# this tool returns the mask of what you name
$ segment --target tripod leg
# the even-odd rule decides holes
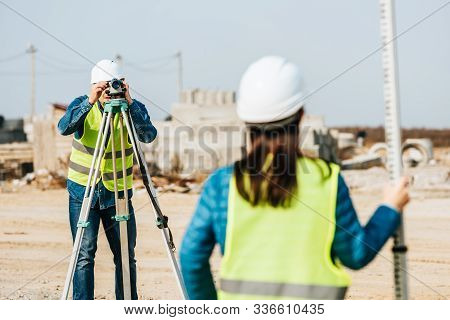
[[[106,148],[105,140],[107,135],[107,130],[104,134],[102,140],[102,134],[105,130],[108,124],[108,122],[111,116],[109,113],[104,112],[102,116],[102,120],[101,124],[97,138],[92,161],[85,190],[84,197],[85,198],[87,198],[90,192],[91,185],[95,186],[96,182],[96,179],[94,179],[95,183],[92,184],[92,175],[93,175],[97,160],[102,158],[103,155],[101,149],[99,152],[100,146],[100,142]],[[99,155],[100,152],[100,157]]]
[[[112,119],[110,123],[111,141],[112,160],[113,172],[114,189],[115,201],[116,212],[118,212],[118,203],[119,197],[118,190],[117,175],[116,154],[115,142],[114,129],[114,123],[115,119]]]
[[[116,213],[116,218],[119,222],[120,235],[121,253],[122,275],[123,288],[123,292],[124,300],[131,300],[131,283],[129,258],[128,241],[128,229],[127,229],[129,217],[128,196],[127,175],[126,160],[124,136],[123,127],[123,118],[119,115],[119,126],[120,136],[121,152],[122,168],[123,186],[123,190],[124,198],[119,199],[119,209]]]
[[[77,263],[82,240],[85,229],[88,225],[89,214],[95,187],[100,169],[101,162],[106,146],[106,140],[110,126],[104,124],[111,122],[111,113],[104,113],[102,119],[101,130],[97,139],[96,145],[86,187],[85,194],[80,212],[80,216],[77,227],[77,231],[69,264],[69,266],[61,299],[62,300],[68,299],[69,290],[75,272],[76,264]],[[102,130],[103,132],[103,136],[100,143],[100,137],[102,136]],[[99,145],[100,145],[100,152],[98,149]]]
[[[128,204],[126,199],[122,198],[119,198],[118,188],[116,147],[115,147],[114,124],[115,120],[112,119],[110,123],[111,136],[112,154],[113,176],[114,183],[115,205],[116,212],[115,219],[119,222],[119,226],[121,250],[122,281],[123,285],[123,296],[125,300],[131,300],[131,288],[129,271],[128,248],[124,249],[124,244],[128,245],[127,226],[127,217],[129,216],[127,208]],[[124,156],[122,139],[123,133],[121,133],[121,151],[122,159]],[[122,131],[123,124],[119,127]],[[120,118],[119,114],[116,116]],[[122,164],[123,166],[123,159]]]
[[[123,118],[125,122],[133,148],[134,154],[138,162],[144,183],[151,202],[156,219],[158,227],[161,231],[166,249],[169,256],[173,271],[175,275],[180,293],[185,300],[189,299],[180,268],[177,260],[175,254],[176,249],[172,239],[172,236],[167,224],[167,217],[164,216],[160,208],[156,195],[156,191],[153,186],[146,161],[143,153],[138,143],[136,131],[133,123],[131,119],[129,119],[127,111],[122,111]]]

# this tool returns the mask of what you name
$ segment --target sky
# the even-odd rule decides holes
[[[75,98],[89,92],[91,63],[120,54],[123,58],[125,76],[136,92],[132,95],[146,105],[152,118],[161,119],[169,115],[172,103],[177,100],[177,64],[173,56],[178,50],[182,51],[184,88],[195,88],[237,90],[241,76],[250,63],[265,55],[281,55],[298,64],[303,71],[308,92],[313,91],[380,46],[379,4],[376,0],[306,1],[301,0],[253,1],[159,0],[138,1],[50,1],[0,0],[0,84],[2,100],[0,114],[8,118],[22,117],[30,112],[31,82],[31,60],[29,55],[23,54],[13,59],[7,59],[24,52],[31,42],[36,48],[36,105],[38,113],[45,113],[50,102],[69,103]],[[441,10],[403,35],[398,40],[398,57],[400,90],[401,122],[404,127],[450,128],[450,4]],[[383,87],[381,53],[378,52],[311,96],[306,103],[306,112],[324,116],[327,126],[364,125],[376,126],[384,124]],[[401,32],[444,4],[446,0],[396,0],[397,33]],[[45,32],[4,6],[4,2],[42,28]]]

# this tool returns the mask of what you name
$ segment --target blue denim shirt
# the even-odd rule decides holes
[[[60,120],[58,124],[58,130],[63,135],[69,135],[74,134],[78,140],[83,134],[84,126],[84,121],[88,113],[92,107],[88,100],[88,96],[84,95],[74,99],[67,109],[65,114]],[[156,138],[157,130],[152,124],[145,105],[138,101],[133,99],[133,103],[129,106],[130,114],[136,130],[138,140],[144,143],[150,143]],[[91,206],[92,208],[98,203],[101,210],[115,205],[114,193],[106,189],[101,180],[96,186]],[[82,202],[84,197],[85,187],[68,179],[67,187],[70,197],[81,202]],[[130,200],[132,196],[131,188],[128,192]],[[123,196],[123,192],[119,192],[119,196]]]
[[[209,260],[213,249],[217,243],[223,256],[225,249],[225,244],[227,221],[229,183],[233,170],[233,166],[228,166],[219,169],[212,174],[205,183],[204,187],[191,221],[183,239],[180,254],[181,267],[187,290],[190,299],[218,299],[210,267]],[[349,190],[342,176],[339,174],[336,210],[336,229],[331,252],[331,257],[340,261],[344,265],[352,269],[360,269],[371,261],[398,227],[400,219],[397,211],[385,205],[380,205],[364,227],[360,224],[349,194]]]

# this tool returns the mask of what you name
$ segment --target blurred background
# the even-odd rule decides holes
[[[178,246],[193,211],[204,180],[215,169],[239,159],[242,152],[244,125],[236,116],[236,100],[240,77],[250,63],[266,55],[282,55],[302,67],[309,94],[300,147],[305,154],[326,159],[340,164],[363,224],[380,200],[382,187],[388,180],[384,126],[383,73],[381,56],[380,6],[378,1],[309,1],[299,0],[221,1],[55,1],[0,0],[0,218],[0,299],[58,299],[61,292],[72,245],[68,223],[67,194],[65,188],[72,137],[59,135],[57,124],[72,99],[89,93],[91,69],[96,62],[105,58],[117,60],[122,66],[133,97],[145,103],[159,136],[153,143],[143,146],[164,213],[171,217],[175,241]],[[411,297],[418,299],[440,299],[450,296],[450,237],[448,232],[450,199],[450,2],[442,0],[396,0],[396,15],[403,164],[407,174],[415,178],[405,220],[411,290]],[[136,253],[139,273],[139,298],[144,299],[175,299],[176,286],[141,181],[135,178],[133,203],[137,214],[139,241]],[[352,275],[354,280],[348,299],[389,299],[393,297],[392,262],[388,259],[377,259],[367,268]],[[112,257],[102,233],[96,263],[96,299],[114,298]],[[216,253],[211,262],[215,276],[220,262],[220,255]],[[390,244],[380,254],[391,259]]]

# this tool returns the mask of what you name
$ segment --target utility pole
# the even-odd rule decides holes
[[[37,50],[33,45],[31,43],[26,51],[27,54],[28,52],[31,56],[31,109],[30,113],[31,121],[34,117],[36,108],[35,104],[35,100],[36,72],[36,68],[35,55],[37,51]]]
[[[122,68],[123,64],[123,58],[121,54],[116,54],[114,60],[115,58],[115,63],[116,61],[118,65]]]
[[[182,53],[180,49],[176,54],[175,57],[176,55],[178,66],[178,71],[177,82],[178,98],[180,102],[182,98],[183,82],[183,76],[182,57]]]

